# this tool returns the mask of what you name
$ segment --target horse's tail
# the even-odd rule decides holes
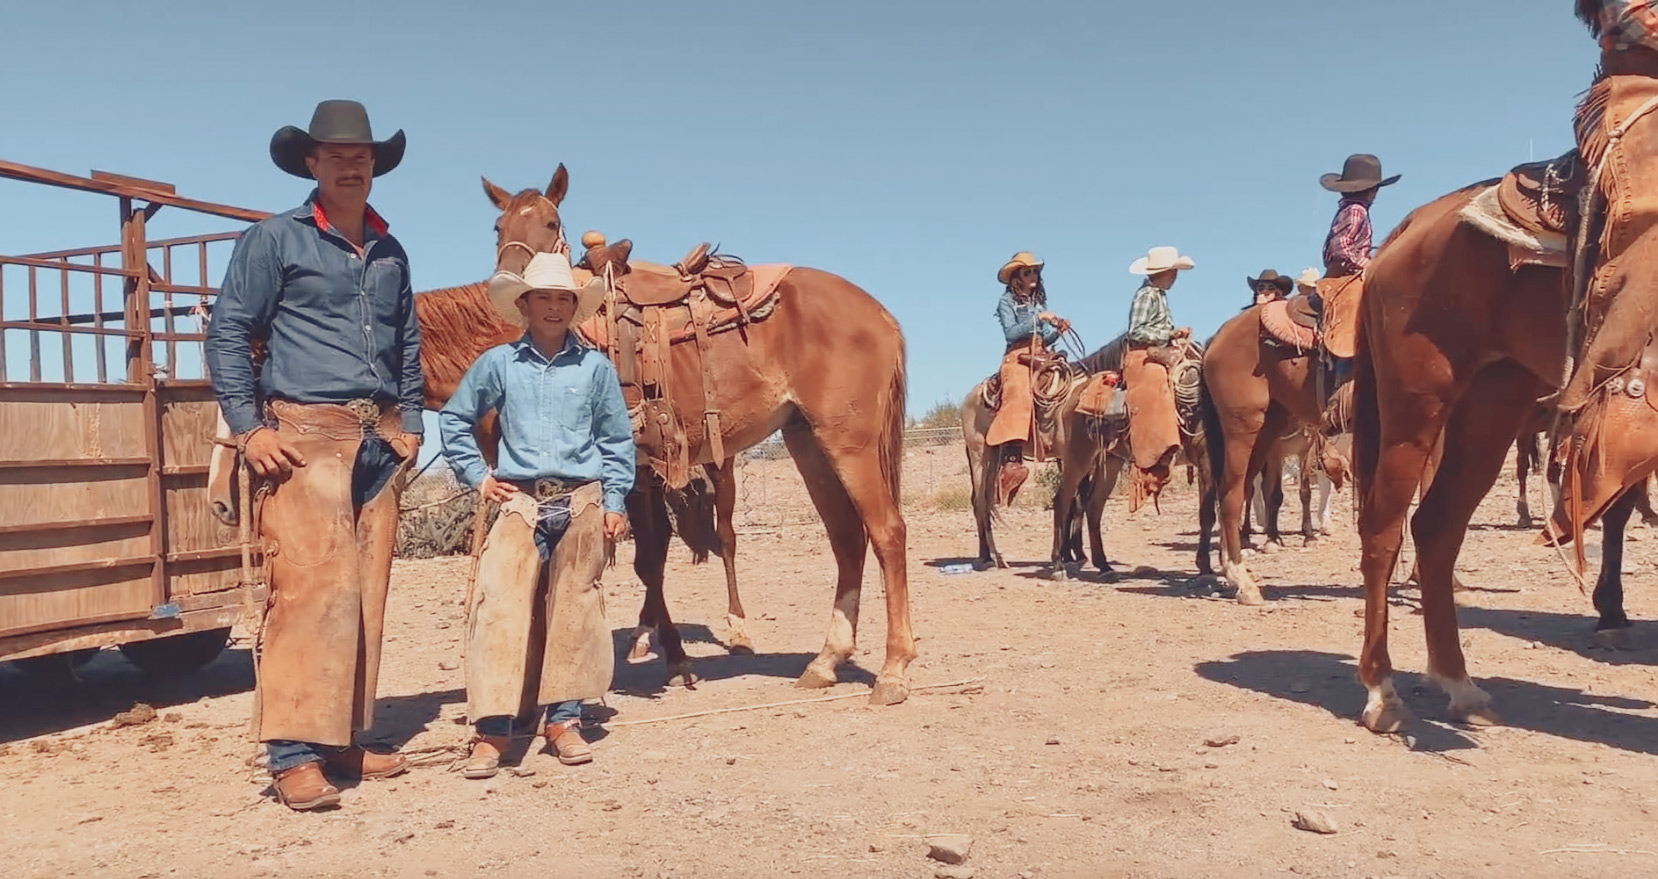
[[[901,481],[906,420],[907,369],[905,344],[900,334],[895,364],[886,396],[882,403],[883,414],[879,440],[879,463],[895,505],[902,506]]]

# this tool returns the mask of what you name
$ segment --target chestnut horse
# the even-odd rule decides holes
[[[870,695],[872,704],[896,704],[909,696],[908,666],[916,654],[910,618],[905,524],[899,505],[905,399],[904,341],[896,320],[869,294],[839,276],[809,268],[793,268],[781,282],[773,312],[738,331],[710,335],[707,355],[699,360],[697,346],[677,345],[672,351],[670,383],[678,387],[701,387],[703,368],[712,371],[710,386],[720,389],[721,436],[728,458],[780,430],[828,533],[838,568],[836,595],[824,647],[798,679],[798,686],[815,688],[835,685],[838,669],[854,652],[864,564],[871,545],[882,571],[887,613],[886,658]],[[648,590],[639,625],[657,632],[671,676],[689,678],[689,662],[663,599],[663,576],[670,533],[666,492],[660,481],[644,470],[628,503],[635,540],[635,570]],[[484,180],[485,193],[499,210],[496,271],[521,273],[534,255],[567,247],[559,206],[568,190],[568,174],[561,165],[546,192],[531,189],[512,194]],[[469,363],[485,349],[517,334],[496,319],[479,321],[469,337],[450,337],[443,350],[422,354],[428,369],[438,360]],[[703,411],[676,411],[692,436],[694,462],[714,465],[711,444],[700,433]],[[680,397],[676,410],[702,403]],[[433,349],[434,338],[425,338],[422,349]]]
[[[1274,461],[1280,438],[1296,426],[1315,431],[1315,458],[1333,481],[1341,479],[1347,465],[1324,439],[1324,402],[1319,396],[1318,370],[1325,368],[1316,355],[1268,343],[1261,337],[1260,306],[1254,306],[1226,321],[1208,344],[1203,361],[1202,409],[1218,506],[1222,574],[1236,587],[1238,604],[1261,605],[1265,598],[1243,564],[1242,527],[1249,478]]]

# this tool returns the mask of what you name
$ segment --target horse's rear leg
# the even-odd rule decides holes
[[[671,619],[665,602],[664,573],[671,532],[665,499],[659,487],[649,484],[629,495],[627,502],[634,534],[635,554],[634,570],[647,590],[638,625],[634,632],[628,662],[643,662],[650,657],[649,640],[653,630],[660,644],[667,666],[669,684],[691,685],[695,679],[680,637]],[[641,482],[649,477],[641,473]]]
[[[895,491],[883,466],[879,438],[866,436],[811,436],[801,424],[790,447],[809,446],[818,450],[818,457],[795,455],[805,476],[808,461],[829,471],[816,476],[823,499],[813,496],[830,536],[842,574],[826,646],[801,680],[806,686],[815,668],[833,681],[833,667],[851,653],[866,548],[872,548],[881,568],[886,601],[887,631],[886,656],[869,701],[886,706],[907,700],[909,689],[908,667],[916,655],[911,619],[907,573],[906,527]],[[836,634],[846,628],[844,641]],[[815,477],[806,477],[810,487]]]
[[[1640,484],[1632,488],[1631,492],[1634,496],[1634,509],[1641,513],[1643,524],[1649,527],[1658,526],[1658,512],[1655,512],[1651,503],[1649,489],[1651,482],[1649,478],[1643,479]]]
[[[1267,539],[1262,549],[1269,554],[1284,546],[1279,524],[1280,517],[1285,498],[1283,487],[1283,457],[1272,453],[1264,464],[1262,471],[1262,486],[1265,497],[1265,514],[1262,518],[1262,527]]]
[[[1427,641],[1429,673],[1450,696],[1450,712],[1455,720],[1472,723],[1496,723],[1489,696],[1469,679],[1460,640],[1453,589],[1453,569],[1473,513],[1494,484],[1504,465],[1507,451],[1526,411],[1541,392],[1540,383],[1528,372],[1512,362],[1500,362],[1481,371],[1459,401],[1446,426],[1441,461],[1411,525],[1418,552],[1423,615]]]
[[[791,423],[783,429],[784,441],[801,474],[806,487],[828,535],[837,564],[836,595],[824,647],[798,679],[797,685],[803,688],[822,688],[838,683],[837,667],[852,656],[855,649],[863,570],[867,547],[867,538],[856,508],[831,463],[806,425],[802,423]]]
[[[735,567],[736,537],[734,522],[735,494],[735,477],[734,460],[729,458],[719,466],[711,465],[706,468],[712,476],[714,483],[717,533],[720,541],[728,591],[727,644],[729,652],[736,654],[751,654],[755,651],[746,627],[746,614],[741,603]]]
[[[1246,479],[1260,470],[1270,450],[1270,444],[1262,441],[1262,437],[1281,435],[1282,416],[1276,416],[1270,411],[1262,414],[1262,423],[1253,430],[1244,429],[1225,437],[1224,467],[1220,483],[1220,530],[1222,545],[1222,573],[1236,588],[1237,603],[1252,606],[1265,604],[1260,588],[1243,564],[1239,525],[1246,502]]]
[[[1514,444],[1516,465],[1515,470],[1518,487],[1516,506],[1517,523],[1520,528],[1530,528],[1533,524],[1534,519],[1529,505],[1528,478],[1533,468],[1533,460],[1531,452],[1527,446],[1536,442],[1535,435],[1517,437]]]
[[[1593,595],[1593,603],[1599,614],[1594,634],[1594,641],[1601,646],[1614,649],[1626,649],[1629,645],[1629,631],[1631,624],[1625,612],[1622,580],[1623,544],[1627,523],[1640,501],[1641,486],[1634,486],[1624,493],[1603,513],[1602,556],[1601,570]]]

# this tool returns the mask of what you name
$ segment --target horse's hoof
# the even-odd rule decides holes
[[[1276,541],[1268,541],[1261,549],[1262,555],[1274,555],[1282,551],[1283,545]]]
[[[796,683],[796,687],[804,689],[823,689],[835,686],[839,680],[832,670],[825,672],[815,663],[807,667]]]
[[[674,687],[692,688],[699,680],[692,669],[692,663],[688,660],[677,663],[671,663],[668,667],[667,686]]]
[[[1002,557],[998,555],[994,561],[994,567],[997,569],[1008,569],[1009,566]]]
[[[755,654],[755,650],[751,642],[746,639],[732,639],[728,646],[728,653],[731,655],[739,655],[750,656]]]
[[[1061,564],[1054,567],[1048,578],[1056,582],[1064,582],[1069,580],[1069,572],[1066,565]]]
[[[895,705],[906,701],[909,695],[909,688],[906,682],[883,679],[878,679],[870,694],[869,701],[871,705],[882,706]]]
[[[1237,592],[1235,600],[1239,605],[1246,606],[1264,606],[1265,600],[1258,588],[1251,586],[1249,587],[1240,587]]]
[[[1593,633],[1593,640],[1596,646],[1611,650],[1626,650],[1630,648],[1631,642],[1630,626],[1623,627],[1598,629]]]
[[[1487,699],[1483,705],[1476,704],[1465,707],[1460,707],[1454,704],[1450,706],[1449,712],[1453,721],[1466,725],[1476,727],[1502,726],[1502,721]]]
[[[633,638],[633,642],[625,661],[631,664],[639,664],[653,660],[656,656],[651,647],[651,641],[649,629],[642,632],[636,632]]]
[[[1321,545],[1323,541],[1321,539],[1316,533],[1306,535],[1304,542],[1304,547],[1309,548],[1315,548]]]
[[[1395,702],[1386,702],[1374,705],[1367,705],[1362,716],[1363,725],[1373,733],[1384,734],[1392,734],[1401,732],[1411,719],[1411,714],[1403,704]]]

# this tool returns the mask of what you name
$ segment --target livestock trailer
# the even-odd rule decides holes
[[[83,178],[0,160],[0,179],[107,196],[119,219],[119,244],[0,257],[0,659],[38,668],[83,662],[100,648],[119,647],[136,665],[153,672],[189,670],[220,654],[242,615],[263,603],[265,591],[255,537],[219,521],[208,509],[208,476],[218,415],[200,353],[211,298],[210,261],[221,266],[239,232],[151,240],[145,226],[164,209],[245,223],[263,219],[266,213],[179,197],[172,185],[96,171]]]

